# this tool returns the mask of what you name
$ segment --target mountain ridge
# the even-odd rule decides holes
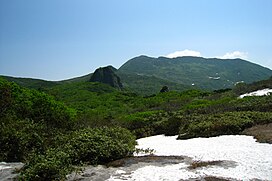
[[[266,79],[272,76],[272,70],[266,67],[241,59],[221,59],[215,58],[193,57],[189,56],[172,58],[163,57],[163,56],[157,58],[144,55],[140,55],[127,61],[118,69],[110,66],[113,71],[120,77],[124,87],[125,88],[140,94],[147,95],[156,93],[160,90],[162,86],[168,86],[170,90],[184,91],[190,89],[198,89],[215,90],[229,88],[233,87],[237,83],[241,82],[250,83],[257,81]],[[39,89],[43,89],[62,84],[80,82],[88,82],[94,73],[90,73],[79,77],[58,81],[48,81],[40,79],[24,78],[20,78],[5,76],[1,76],[7,79],[29,88]]]
[[[194,85],[203,89],[213,90],[232,87],[235,83],[243,81],[249,83],[260,80],[269,78],[272,74],[272,70],[268,68],[259,65],[245,60],[239,59],[222,59],[214,58],[192,57],[188,56],[184,57],[171,58],[163,57],[153,58],[155,57],[142,56],[138,56],[133,58],[129,60],[120,67],[118,71],[122,72],[126,72],[144,75],[150,75],[170,81],[178,83],[185,85]]]

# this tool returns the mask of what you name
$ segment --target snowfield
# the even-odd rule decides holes
[[[262,89],[264,90],[260,90],[249,93],[244,94],[239,96],[239,98],[243,98],[247,96],[263,96],[268,95],[272,93],[272,89]]]
[[[168,137],[161,135],[138,139],[138,148],[148,149],[149,148],[155,150],[155,155],[162,156],[183,156],[183,159],[179,159],[171,162],[161,160],[157,162],[133,162],[133,159],[127,162],[132,164],[124,165],[119,167],[93,166],[87,166],[80,175],[76,172],[67,176],[67,181],[80,180],[97,180],[120,181],[126,180],[137,181],[169,181],[192,180],[202,180],[207,176],[211,176],[235,181],[240,180],[259,180],[272,181],[272,144],[258,143],[252,136],[234,135],[229,135],[207,138],[197,138],[185,140],[176,140],[177,136],[172,136]],[[12,180],[17,175],[12,172],[16,167],[20,168],[24,165],[21,163],[6,163],[2,162],[0,165],[0,180]],[[192,162],[192,160],[199,161],[223,161],[219,164],[191,169],[188,168]]]
[[[187,156],[192,158],[197,161],[214,161],[219,160],[226,161],[226,165],[217,165],[199,168],[197,169],[188,169],[189,165],[184,162],[177,164],[171,164],[159,166],[146,166],[136,170],[131,173],[127,173],[123,170],[118,170],[119,174],[123,174],[123,178],[130,180],[144,181],[149,180],[167,180],[172,181],[185,179],[184,180],[197,178],[201,178],[208,176],[223,177],[232,180],[254,180],[258,179],[263,180],[272,180],[272,145],[270,144],[258,143],[252,136],[232,135],[207,138],[197,138],[186,140],[176,140],[177,136],[166,137],[162,135],[144,138],[138,140],[138,148],[142,148],[146,149],[149,148],[155,150],[155,155],[161,155],[168,156],[172,155]],[[109,180],[119,180],[120,177],[116,178],[112,176]]]

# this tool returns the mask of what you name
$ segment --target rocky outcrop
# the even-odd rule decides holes
[[[160,91],[161,93],[168,92],[169,92],[169,90],[168,86],[163,86]]]
[[[103,67],[96,69],[92,76],[91,75],[90,81],[93,82],[98,82],[110,85],[111,86],[120,90],[124,89],[123,88],[123,86],[120,80],[120,78],[115,72],[116,69],[115,68],[111,66],[106,66],[108,67]]]

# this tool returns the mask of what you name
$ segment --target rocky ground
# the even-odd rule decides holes
[[[85,167],[81,172],[73,173],[69,175],[67,181],[88,181],[121,180],[130,180],[130,174],[137,169],[147,166],[160,166],[162,167],[166,165],[176,164],[183,163],[187,163],[188,165],[194,164],[194,162],[191,158],[187,157],[179,156],[159,156],[149,155],[147,156],[143,156],[126,158],[114,161],[110,163],[105,166],[100,165],[95,167],[91,166]],[[199,163],[199,167],[213,165],[217,164],[219,166],[226,167],[230,167],[234,164],[227,161],[218,161],[216,162],[207,163],[206,161],[203,165],[200,161]],[[216,177],[205,176],[200,178],[191,179],[191,181],[229,181],[227,179]],[[189,166],[188,169],[193,169]],[[198,168],[193,168],[196,169]]]
[[[18,175],[17,171],[21,169],[22,168],[24,164],[22,163],[10,163],[0,162],[0,180],[3,181],[8,181],[15,180],[15,179]]]

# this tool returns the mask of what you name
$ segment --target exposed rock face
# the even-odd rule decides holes
[[[120,78],[114,71],[115,69],[111,66],[106,66],[108,67],[103,67],[96,69],[92,76],[91,75],[90,81],[93,82],[98,82],[102,83],[107,84],[120,90],[124,87],[123,86],[120,80]]]

